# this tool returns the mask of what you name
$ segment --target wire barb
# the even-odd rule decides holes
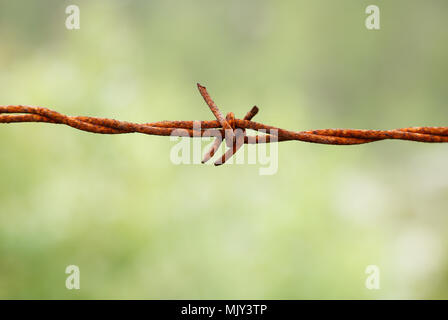
[[[141,133],[150,135],[167,136],[216,137],[210,149],[205,153],[202,163],[209,161],[215,154],[224,139],[228,148],[220,158],[215,161],[215,165],[222,165],[229,159],[245,144],[252,144],[278,142],[294,140],[313,143],[337,145],[355,145],[390,139],[432,143],[448,143],[448,127],[415,127],[390,130],[331,129],[326,129],[306,131],[291,131],[251,121],[259,110],[256,105],[247,113],[243,119],[237,119],[232,112],[228,113],[225,119],[219,109],[208,93],[206,88],[198,83],[197,87],[204,100],[217,120],[199,121],[164,121],[141,124],[105,118],[87,117],[80,116],[76,117],[67,116],[46,108],[40,107],[17,105],[0,106],[0,123],[41,122],[66,125],[82,131],[100,134],[110,134]],[[246,134],[246,129],[265,132],[265,135],[250,136]]]

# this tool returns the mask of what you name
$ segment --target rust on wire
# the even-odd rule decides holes
[[[214,164],[221,165],[238,151],[243,144],[251,144],[289,141],[294,140],[313,143],[339,145],[355,145],[390,139],[405,140],[421,142],[436,143],[448,142],[448,127],[416,127],[387,130],[333,129],[327,129],[304,131],[291,131],[251,121],[253,117],[258,113],[259,109],[255,106],[241,119],[236,118],[232,112],[228,113],[225,118],[207,91],[206,87],[197,84],[200,93],[217,120],[201,121],[164,121],[140,124],[105,118],[87,117],[80,116],[76,117],[67,116],[46,108],[40,107],[18,105],[0,106],[0,123],[37,122],[42,122],[67,125],[76,129],[93,133],[108,134],[141,133],[151,135],[168,136],[215,137],[215,141],[204,157],[202,163],[206,162],[212,158],[224,140],[228,148],[226,152]],[[267,134],[250,136],[246,134],[246,129],[261,131]]]

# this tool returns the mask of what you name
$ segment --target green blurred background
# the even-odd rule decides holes
[[[217,168],[203,165],[174,165],[168,156],[175,143],[166,138],[135,134],[108,136],[90,134],[62,126],[35,123],[0,125],[0,298],[88,299],[113,298],[271,299],[348,298],[361,299],[448,298],[448,211],[448,145],[387,141],[357,146],[332,146],[290,142],[279,144],[279,169],[275,175],[259,176],[259,165],[228,165]],[[447,126],[448,2],[441,0],[252,1],[170,1],[0,1],[0,105],[21,104],[45,106],[66,114],[105,117],[138,122],[213,118],[196,89],[196,82],[206,85],[223,112],[233,111],[240,118],[256,103],[262,111],[254,120],[295,130],[336,127],[386,129],[413,126]],[[371,32],[365,28],[365,8],[372,3],[381,9],[381,30]],[[65,268],[74,263],[81,270],[81,290],[65,289]],[[81,30],[66,30],[66,6],[76,3],[81,11]],[[381,290],[368,290],[365,285],[367,265],[379,266]]]

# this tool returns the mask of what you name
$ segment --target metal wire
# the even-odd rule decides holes
[[[104,118],[88,117],[77,117],[67,116],[46,108],[40,107],[17,105],[0,106],[0,123],[39,122],[62,124],[84,131],[101,134],[120,134],[136,132],[151,135],[168,136],[211,137],[216,137],[216,141],[205,155],[203,163],[207,162],[217,151],[222,141],[226,142],[228,149],[222,157],[216,161],[215,165],[222,164],[237,152],[243,144],[250,144],[278,142],[295,140],[313,143],[339,145],[354,145],[389,139],[406,140],[420,142],[437,143],[448,142],[448,127],[415,127],[390,130],[329,129],[305,131],[291,131],[255,122],[251,120],[260,110],[255,106],[249,111],[243,119],[236,119],[233,113],[228,113],[225,119],[205,88],[197,83],[199,91],[217,120],[205,121],[164,121],[141,124]],[[260,130],[267,133],[264,135],[248,136],[245,129]]]

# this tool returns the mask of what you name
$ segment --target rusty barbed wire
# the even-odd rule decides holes
[[[258,113],[259,109],[255,106],[241,119],[236,118],[232,112],[228,113],[224,118],[215,102],[211,98],[205,86],[197,85],[200,93],[217,120],[199,121],[164,121],[141,124],[105,118],[78,116],[67,116],[47,108],[31,106],[17,105],[0,106],[0,123],[41,122],[66,125],[76,129],[93,133],[104,134],[142,133],[150,135],[169,136],[186,136],[194,138],[207,137],[215,137],[215,141],[208,152],[206,153],[202,162],[205,163],[213,157],[224,140],[228,148],[221,158],[216,161],[215,165],[223,164],[239,150],[243,144],[254,144],[289,141],[294,140],[313,143],[337,145],[356,145],[389,139],[406,140],[419,142],[436,143],[448,142],[448,127],[416,127],[387,130],[335,129],[325,129],[305,131],[292,131],[251,121],[253,117]],[[266,134],[250,136],[246,134],[246,129],[261,131]]]

